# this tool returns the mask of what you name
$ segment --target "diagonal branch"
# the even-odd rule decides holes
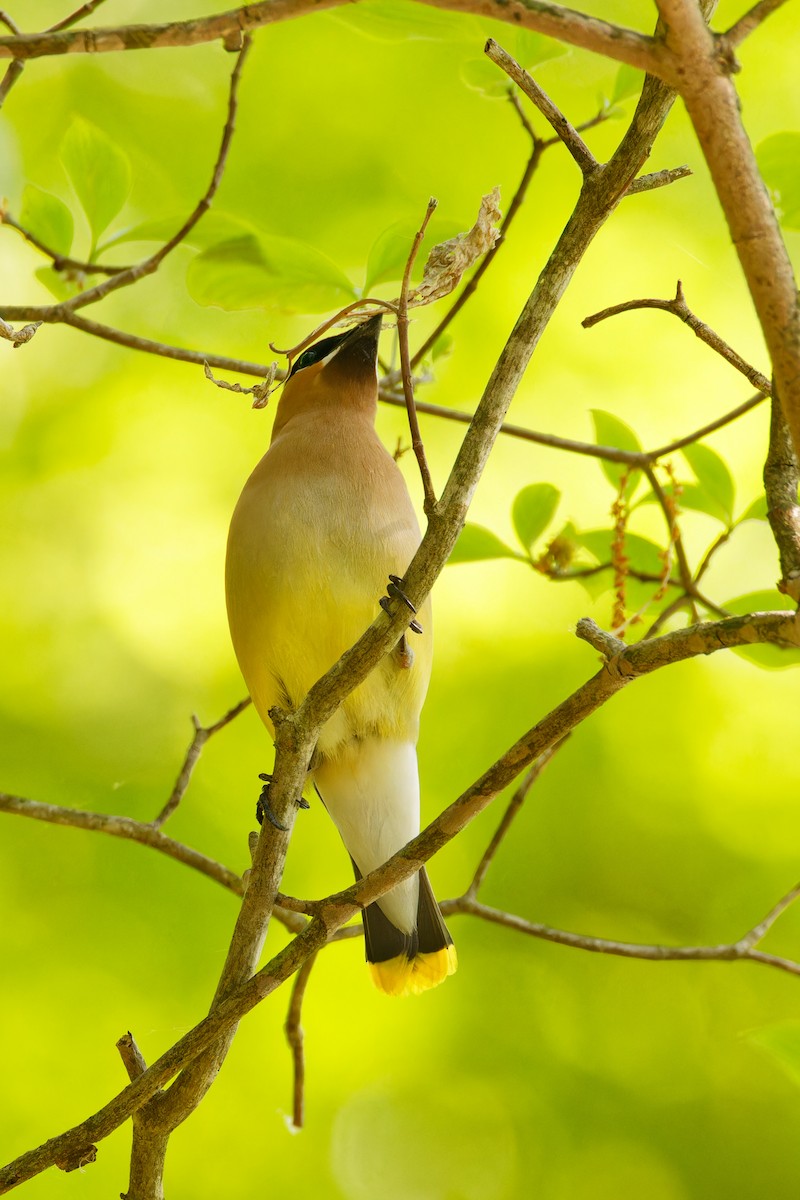
[[[609,318],[625,312],[644,309],[655,309],[672,313],[687,325],[699,339],[715,351],[746,378],[755,387],[766,396],[771,394],[772,388],[769,380],[747,362],[712,329],[695,315],[686,302],[681,281],[678,280],[675,298],[668,300],[652,298],[627,301],[604,309],[585,318],[581,323],[583,328],[589,328]]]
[[[244,890],[241,877],[224,865],[169,837],[149,823],[140,822],[128,817],[78,810],[23,798],[12,794],[0,793],[0,811],[54,824],[95,831],[146,845],[204,874],[240,897]]]
[[[0,205],[0,224],[4,224],[18,231],[25,240],[35,247],[52,260],[53,268],[57,271],[75,271],[86,275],[93,274],[115,275],[132,268],[129,267],[108,265],[79,260],[61,254],[45,243],[31,231],[20,224],[20,223]]]
[[[675,662],[734,646],[765,642],[800,646],[800,621],[793,613],[756,613],[674,631],[648,643],[639,642],[613,655],[602,669],[537,724],[409,844],[379,868],[346,889],[315,905],[316,914],[299,935],[266,965],[229,992],[207,1016],[93,1116],[0,1169],[0,1195],[53,1166],[77,1165],[94,1152],[92,1143],[107,1136],[154,1097],[173,1076],[232,1033],[238,1021],[290,977],[361,909],[413,874],[457,834],[532,761],[542,755],[629,682]],[[729,947],[681,948],[640,948],[642,952],[611,951],[610,947],[623,945],[552,930],[554,940],[582,948],[624,953],[631,957],[669,958],[746,959],[800,974],[800,965],[752,949],[752,941],[734,954]],[[594,645],[601,631],[588,618],[578,624],[577,634]],[[502,913],[503,921],[527,933],[545,928]]]
[[[742,122],[739,99],[731,77],[734,64],[730,55],[720,54],[721,45],[709,29],[695,0],[656,0],[665,29],[665,46],[675,63],[680,92],[712,176],[770,354],[774,382],[789,427],[796,452],[800,453],[800,305],[793,270],[770,198],[761,179],[754,152]]]
[[[252,703],[248,696],[232,708],[221,718],[209,727],[202,727],[196,715],[191,716],[194,734],[170,796],[161,811],[152,821],[152,827],[158,831],[179,805],[189,785],[193,771],[209,738],[225,727]]]
[[[317,957],[315,952],[307,958],[297,973],[291,994],[289,1008],[284,1028],[286,1037],[292,1054],[294,1079],[293,1088],[292,1125],[295,1130],[303,1129],[305,1112],[305,1065],[304,1032],[301,1022],[302,1007],[309,978]]]
[[[730,52],[754,32],[771,14],[783,6],[786,0],[760,0],[721,36],[720,40]]]
[[[465,894],[466,897],[475,897],[483,883],[487,872],[498,850],[525,801],[530,791],[554,755],[564,743],[565,738],[544,752],[533,762],[523,780],[517,787],[489,844],[483,854]]]
[[[550,124],[577,164],[584,176],[595,170],[599,164],[578,132],[529,73],[522,68],[497,42],[490,38],[485,44],[485,52],[488,58],[501,68],[535,105]]]
[[[414,454],[417,460],[422,480],[424,496],[424,512],[429,516],[436,508],[436,496],[422,439],[416,410],[408,338],[409,319],[408,314],[409,290],[412,270],[429,222],[437,207],[437,201],[432,198],[428,204],[425,216],[415,236],[404,270],[397,312],[397,329],[403,390]]]

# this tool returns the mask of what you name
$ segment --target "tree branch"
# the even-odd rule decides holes
[[[566,738],[556,743],[537,758],[531,765],[524,778],[515,790],[499,824],[478,865],[471,881],[465,893],[465,897],[476,897],[488,870],[498,850],[525,801],[530,791],[552,758],[565,742]]]
[[[731,233],[772,360],[774,380],[792,437],[796,454],[800,452],[800,311],[796,282],[771,201],[761,179],[752,148],[742,123],[739,101],[730,73],[735,68],[731,58],[708,28],[695,0],[656,0],[665,28],[665,46],[675,62],[676,81],[705,157]]]
[[[224,865],[169,837],[149,823],[140,822],[131,818],[73,809],[23,798],[12,794],[0,793],[0,811],[48,823],[99,832],[148,846],[200,872],[240,897],[244,890],[241,877]]]
[[[747,378],[750,383],[765,395],[771,395],[772,390],[770,381],[742,358],[713,330],[696,316],[686,303],[680,279],[677,284],[676,295],[672,300],[650,299],[631,300],[605,309],[586,317],[581,323],[584,328],[589,328],[609,318],[624,312],[643,309],[656,309],[672,313],[687,325],[697,337],[722,357],[732,366]]]
[[[301,1022],[303,1001],[310,975],[317,958],[316,953],[309,956],[296,974],[290,1000],[289,1008],[284,1028],[286,1037],[292,1054],[294,1079],[293,1090],[292,1124],[295,1130],[303,1129],[305,1110],[305,1071],[304,1032]]]
[[[205,745],[209,738],[226,726],[252,703],[248,696],[232,708],[221,718],[209,727],[202,727],[196,715],[192,714],[191,720],[194,730],[194,734],[170,796],[161,811],[152,821],[152,829],[159,830],[179,805],[189,785],[193,771]]]
[[[70,53],[101,53],[194,45],[221,39],[227,48],[238,48],[242,35],[265,25],[339,6],[344,0],[262,0],[247,6],[202,18],[158,24],[142,24],[53,33],[26,34],[0,39],[0,58],[26,59]],[[669,58],[656,40],[624,27],[612,24],[545,0],[433,0],[424,0],[437,7],[481,15],[533,30],[656,74],[669,69]]]
[[[796,615],[782,612],[751,614],[674,631],[652,641],[635,643],[612,657],[602,669],[521,738],[506,754],[411,842],[378,869],[316,905],[316,915],[287,947],[218,1003],[209,1014],[118,1095],[90,1118],[0,1169],[0,1195],[51,1166],[79,1162],[94,1149],[91,1144],[104,1138],[147,1103],[176,1073],[231,1034],[239,1020],[294,973],[362,908],[414,873],[461,830],[532,761],[547,752],[571,730],[629,682],[670,664],[727,647],[765,642],[800,646],[800,621]],[[704,948],[685,948],[673,952],[628,956],[668,958],[746,958],[800,974],[800,965],[749,948],[740,954],[689,953]],[[577,634],[593,643],[601,631],[586,618],[578,623]],[[586,948],[579,935],[565,934],[552,939]],[[521,932],[545,928],[511,917],[520,923]],[[624,945],[593,939],[596,944]]]
[[[534,104],[549,123],[576,163],[584,176],[594,171],[599,164],[577,131],[529,73],[522,68],[494,39],[490,38],[486,43],[485,50],[487,57],[503,70]]]
[[[404,270],[397,312],[397,328],[403,390],[413,449],[422,479],[424,498],[424,511],[428,517],[435,510],[436,497],[420,431],[415,403],[408,337],[408,312],[409,290],[412,270],[429,222],[437,206],[437,200],[431,199],[428,204],[425,216],[413,242]]]
[[[775,395],[772,399],[769,444],[763,474],[769,522],[779,554],[781,577],[777,588],[796,602],[800,602],[800,506],[798,502],[798,485],[800,481],[800,466],[779,399]]]
[[[530,921],[485,905],[473,898],[466,895],[454,901],[445,902],[442,906],[443,914],[465,913],[526,935],[583,951],[658,962],[673,961],[749,961],[771,966],[800,976],[800,962],[756,951],[750,939],[760,940],[759,925],[737,942],[702,946],[673,946],[624,942],[578,934]],[[765,921],[771,924],[797,895],[799,889],[794,889],[780,903]]]
[[[766,18],[783,6],[786,0],[761,0],[721,36],[720,40],[730,52],[755,31]]]

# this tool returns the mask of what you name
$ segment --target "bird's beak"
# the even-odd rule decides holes
[[[342,369],[350,375],[374,374],[376,369],[379,337],[382,324],[382,316],[380,313],[355,327],[345,336],[324,370],[338,373]]]

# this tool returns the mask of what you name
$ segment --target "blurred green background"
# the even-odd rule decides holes
[[[197,1113],[172,1138],[166,1194],[195,1199],[286,1194],[352,1200],[573,1200],[795,1197],[800,1189],[800,1094],[791,1070],[800,995],[796,978],[750,965],[645,963],[587,955],[457,917],[458,976],[422,998],[395,1003],[372,990],[358,940],[331,947],[316,965],[306,999],[307,1129],[290,1133],[291,1072],[283,1037],[286,989],[246,1019],[220,1078]],[[58,327],[43,327],[27,347],[1,343],[0,787],[34,799],[150,820],[167,797],[190,735],[189,713],[211,723],[244,693],[226,631],[222,579],[226,524],[244,480],[267,444],[272,415],[205,381],[200,368],[153,358]],[[482,898],[527,918],[609,938],[691,945],[733,940],[759,919],[799,875],[797,676],[720,653],[638,681],[583,726],[538,783],[489,873]],[[242,82],[238,129],[215,208],[270,235],[297,239],[326,255],[359,287],[372,243],[394,221],[417,221],[434,194],[444,235],[471,224],[481,195],[499,183],[507,207],[530,147],[511,106],[482,89],[481,47],[488,33],[514,53],[516,30],[397,1],[318,14],[260,30]],[[236,915],[236,899],[190,870],[136,845],[5,816],[0,819],[0,1039],[4,1080],[0,1102],[0,1158],[7,1160],[92,1113],[125,1083],[114,1041],[129,1028],[151,1061],[205,1013]],[[694,429],[747,397],[750,387],[668,315],[638,311],[584,332],[583,316],[632,296],[671,296],[680,277],[692,308],[762,370],[769,370],[760,334],[699,151],[678,105],[657,145],[649,169],[690,163],[693,178],[623,203],[590,251],[530,367],[510,414],[515,422],[590,441],[589,408],[611,410],[652,446]],[[91,238],[58,150],[78,114],[126,150],[134,169],[130,197],[108,232],[189,213],[207,184],[224,118],[231,55],[214,46],[33,61],[11,94],[0,118],[0,188],[17,216],[26,183],[61,197],[76,217],[75,255],[87,254]],[[425,815],[432,818],[519,736],[596,669],[596,655],[571,632],[583,614],[608,625],[611,601],[505,561],[449,566],[435,589],[437,658],[419,746]],[[577,170],[557,148],[546,153],[525,208],[478,294],[454,324],[452,353],[437,359],[424,399],[471,409],[577,194]],[[162,341],[264,362],[317,324],[319,314],[198,306],[185,284],[197,248],[181,247],[155,276],[89,310],[91,317]],[[271,763],[269,739],[250,710],[210,743],[169,833],[242,871],[259,772]],[[597,462],[506,439],[496,447],[470,516],[512,543],[511,500],[523,485],[547,479],[561,489],[560,519],[584,528],[606,527],[613,494]],[[752,141],[800,127],[796,62],[800,12],[788,4],[742,47],[738,84]],[[317,803],[297,821],[284,890],[317,897],[349,882],[349,862]],[[592,116],[615,88],[616,65],[576,50],[542,62],[535,74],[575,124]],[[719,553],[705,589],[719,600],[773,587],[779,569],[765,524],[748,521]],[[51,1171],[25,1186],[28,1197],[114,1196],[126,1185],[127,1126],[101,1145],[98,1163],[75,1176]],[[735,476],[737,515],[758,496],[768,417],[763,406],[709,440]],[[462,892],[501,813],[502,797],[431,864],[438,896]],[[1,303],[48,302],[34,271],[47,261],[9,228],[0,229]],[[173,0],[171,6],[116,0],[93,18],[107,24],[211,13],[211,0]],[[459,425],[422,417],[436,484],[441,488],[462,434]],[[654,10],[639,0],[596,0],[591,12],[647,30]],[[710,516],[688,513],[682,527],[693,563],[721,530]],[[634,106],[625,99],[618,115],[586,136],[598,157],[611,153]],[[800,950],[800,912],[789,912],[765,945],[792,957]],[[29,29],[63,17],[60,4],[31,0],[12,16]],[[382,408],[378,428],[390,449],[407,436],[402,412]],[[418,313],[411,334],[417,346],[444,309]],[[662,536],[652,505],[635,516],[639,533]],[[726,28],[747,5],[722,2],[714,26]],[[130,241],[108,255],[122,263],[153,248]],[[420,486],[410,454],[401,461],[416,501]],[[266,952],[284,943],[273,927]]]

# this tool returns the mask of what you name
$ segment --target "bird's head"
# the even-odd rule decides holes
[[[273,430],[273,437],[295,415],[324,408],[365,411],[374,416],[377,404],[377,355],[382,316],[378,314],[342,334],[322,339],[302,352],[295,362],[282,392]]]

